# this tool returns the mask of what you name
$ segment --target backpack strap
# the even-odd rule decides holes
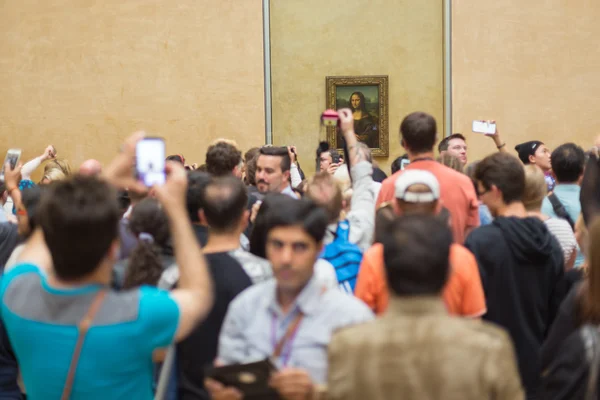
[[[575,222],[573,221],[563,205],[558,198],[555,193],[551,193],[548,198],[552,206],[554,211],[558,217],[566,220],[574,231]]]
[[[80,355],[84,340],[96,314],[99,310],[107,292],[107,289],[101,289],[96,295],[86,314],[79,323],[77,327],[78,329],[78,335],[76,344],[69,368],[67,378],[62,392],[61,400],[69,400]]]

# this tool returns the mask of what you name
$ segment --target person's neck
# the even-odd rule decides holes
[[[110,286],[112,279],[112,272],[113,266],[102,263],[95,271],[88,275],[74,280],[70,280],[66,281],[61,279],[54,273],[50,271],[48,278],[48,283],[52,286],[58,288],[70,288],[89,285],[98,284],[104,286]]]
[[[296,300],[306,285],[306,284],[300,288],[294,290],[286,289],[288,290],[283,290],[278,287],[277,290],[277,301],[283,313],[286,314],[288,313]]]
[[[542,221],[549,219],[549,217],[543,214],[540,209],[537,209],[533,210],[526,210],[527,214],[527,216],[532,217],[534,217],[539,219]]]
[[[218,253],[230,251],[238,249],[240,246],[240,233],[236,231],[231,233],[216,233],[209,229],[209,232],[207,244],[204,246],[203,251],[205,253]]]
[[[432,151],[427,151],[429,152],[416,153],[408,152],[408,156],[411,163],[412,162],[419,159],[434,159],[434,152]]]
[[[291,184],[288,182],[287,182],[281,186],[280,187],[279,193],[281,193],[289,187],[291,187]]]
[[[502,206],[498,209],[497,216],[502,217],[512,217],[523,218],[527,217],[527,212],[522,202],[516,201]]]

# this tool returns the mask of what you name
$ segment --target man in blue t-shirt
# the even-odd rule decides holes
[[[580,193],[580,181],[584,171],[585,158],[585,154],[582,148],[573,143],[567,143],[560,146],[553,151],[551,158],[552,169],[556,177],[557,184],[554,189],[553,193],[563,207],[570,219],[570,223],[573,227],[579,217],[581,212]],[[542,203],[542,213],[551,217],[565,218],[557,214],[549,198],[547,196]],[[577,258],[574,265],[578,267],[582,265],[584,261],[584,257],[581,251],[578,250]]]
[[[17,359],[27,392],[27,399],[60,399],[72,377],[70,400],[121,399],[152,400],[153,356],[154,351],[186,338],[199,320],[205,318],[212,305],[212,285],[203,256],[197,243],[187,216],[185,197],[187,182],[185,171],[182,166],[168,165],[168,181],[163,186],[154,188],[157,197],[168,214],[177,262],[180,269],[179,288],[171,293],[148,287],[122,292],[109,291],[113,265],[119,253],[118,228],[119,212],[116,193],[109,184],[94,177],[77,177],[50,185],[39,206],[39,224],[52,261],[51,273],[43,261],[43,251],[33,243],[22,254],[19,265],[3,276],[0,286],[1,316]],[[136,143],[144,134],[133,135],[124,146],[124,150],[107,170],[106,180],[116,186],[140,189],[139,184],[130,178]],[[87,318],[92,320],[87,334],[78,332]],[[77,339],[83,341],[78,352]]]

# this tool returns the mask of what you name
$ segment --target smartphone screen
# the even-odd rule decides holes
[[[155,137],[149,137],[139,141],[136,147],[136,171],[139,180],[149,187],[156,185],[161,185],[165,183],[165,144],[164,139]]]
[[[474,119],[472,126],[472,131],[474,132],[486,134],[495,134],[496,132],[496,123],[487,121],[475,120]]]
[[[11,170],[15,168],[19,162],[21,155],[21,149],[9,149],[7,153],[3,164],[1,170],[0,176],[0,180],[4,181],[4,173],[5,165],[10,162]]]
[[[402,159],[401,162],[400,167],[401,165],[401,170],[403,170],[410,164],[410,160],[408,159]]]

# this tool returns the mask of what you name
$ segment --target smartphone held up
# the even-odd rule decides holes
[[[150,187],[164,184],[166,180],[165,169],[165,142],[163,138],[155,137],[146,137],[138,142],[136,146],[136,176],[145,186]]]
[[[4,182],[4,178],[5,168],[6,164],[9,163],[11,169],[15,169],[19,162],[21,157],[21,153],[22,153],[21,149],[9,149],[5,157],[0,174],[0,181]]]
[[[495,121],[485,120],[474,120],[472,124],[472,131],[478,133],[480,133],[488,135],[492,135],[496,134],[496,123]]]

